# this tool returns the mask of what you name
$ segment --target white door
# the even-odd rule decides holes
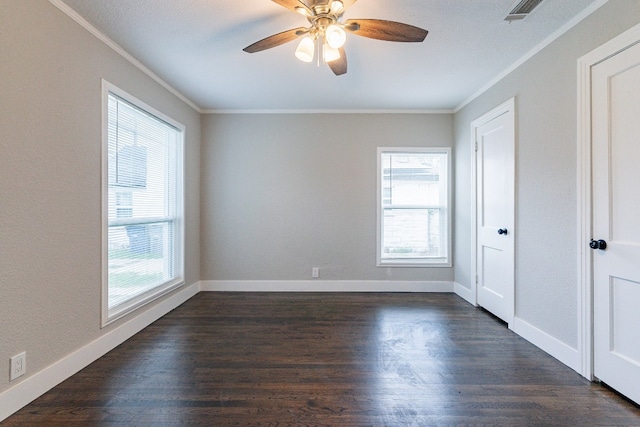
[[[593,67],[592,72],[592,122],[593,196],[592,200],[593,228],[594,343],[594,373],[596,377],[640,404],[640,45],[635,45]]]
[[[515,125],[514,100],[513,99],[472,123],[476,141],[476,235],[477,303],[509,324],[513,321],[515,300],[514,277],[514,210],[514,175]]]

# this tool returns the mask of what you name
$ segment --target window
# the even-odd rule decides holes
[[[165,117],[124,92],[105,82],[103,92],[105,107],[105,125],[103,183],[104,246],[103,265],[103,326],[182,284],[183,280],[183,194],[182,181],[183,137],[184,127]]]
[[[377,266],[450,266],[450,227],[450,196],[449,192],[450,148],[378,148],[378,205]]]

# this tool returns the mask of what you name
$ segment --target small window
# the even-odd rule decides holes
[[[171,290],[183,283],[183,164],[183,138],[184,128],[127,94],[105,82],[104,87],[105,108],[104,169],[104,206],[103,325],[108,323]]]
[[[378,148],[378,203],[377,266],[450,266],[450,208],[449,178],[450,168],[450,148]]]

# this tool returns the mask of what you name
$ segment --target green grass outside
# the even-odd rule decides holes
[[[109,259],[158,259],[162,258],[162,253],[132,253],[130,249],[109,249]]]
[[[121,273],[109,273],[109,286],[111,290],[116,288],[123,289],[143,287],[147,287],[163,281],[163,273],[142,274],[131,272],[125,272]]]

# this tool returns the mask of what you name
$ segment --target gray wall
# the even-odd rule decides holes
[[[470,121],[515,95],[518,109],[516,315],[569,345],[576,347],[576,59],[640,21],[640,1],[613,0],[455,115],[204,115],[200,115],[44,0],[0,1],[0,291],[0,373],[9,371],[8,358],[26,349],[30,375],[95,340],[122,322],[100,330],[101,243],[100,222],[101,78],[106,79],[186,126],[186,280],[308,280],[312,266],[321,267],[321,280],[453,280],[470,287]],[[455,146],[455,268],[375,268],[376,155],[377,146]],[[7,375],[0,375],[0,393],[9,387]]]
[[[470,239],[471,176],[470,122],[511,97],[516,97],[517,129],[516,182],[516,316],[573,347],[577,347],[577,198],[576,173],[577,59],[629,28],[640,22],[640,0],[612,0],[506,77],[455,115],[456,181],[456,211],[455,280],[467,287],[471,286],[471,253],[468,243]]]
[[[453,116],[449,114],[436,115],[416,114],[324,114],[256,115],[212,114],[203,117],[202,178],[202,280],[310,280],[312,266],[320,267],[320,279],[330,280],[453,280],[453,268],[376,268],[376,149],[380,146],[451,146],[453,142]]]
[[[186,280],[189,284],[199,280],[199,179],[200,115],[160,86],[69,18],[47,1],[39,0],[0,1],[0,161],[0,392],[8,388],[9,357],[26,350],[28,374],[33,374],[96,339],[122,322],[100,330],[101,290],[101,78],[106,79],[186,126],[186,224]]]

